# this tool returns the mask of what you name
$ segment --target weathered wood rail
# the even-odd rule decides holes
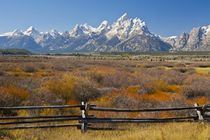
[[[191,107],[182,107],[160,108],[137,109],[130,109],[108,108],[104,108],[96,107],[96,105],[93,105],[83,102],[82,101],[81,105],[73,105],[51,106],[32,106],[10,107],[0,107],[0,111],[22,110],[26,110],[49,109],[66,109],[79,108],[81,111],[81,115],[68,115],[46,116],[4,116],[0,117],[0,130],[26,129],[39,128],[47,128],[70,127],[76,127],[84,133],[88,130],[116,130],[116,128],[103,128],[91,127],[91,124],[100,123],[157,123],[180,122],[192,122],[205,121],[210,122],[210,105],[199,106],[198,103]],[[89,111],[99,112],[97,111],[108,112],[146,112],[169,111],[181,111],[184,110],[192,110],[197,114],[193,116],[188,116],[160,118],[97,118],[92,115],[88,115]],[[77,121],[77,123],[65,124],[59,124],[39,125],[45,123],[49,123],[56,122],[54,123],[64,122],[68,122],[71,121]],[[26,124],[38,124],[31,126]]]

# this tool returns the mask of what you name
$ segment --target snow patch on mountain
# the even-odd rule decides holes
[[[2,34],[0,36],[10,36],[8,37],[15,36],[20,36],[24,35],[22,31],[18,29],[15,29],[14,31]]]
[[[210,33],[210,25],[206,26],[201,27],[202,31],[203,29],[204,34],[206,34]]]

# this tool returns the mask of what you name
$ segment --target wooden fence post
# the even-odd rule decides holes
[[[198,117],[199,122],[200,121],[204,120],[203,115],[203,110],[202,112],[203,108],[202,110],[196,109],[196,110]],[[194,106],[197,107],[200,105],[197,103],[195,103]]]
[[[82,118],[84,119],[88,118],[88,116],[89,104],[84,102],[81,102],[82,108],[81,107],[82,113]],[[82,133],[85,133],[87,130],[87,125],[89,124],[85,123],[82,123],[81,130]]]
[[[202,112],[201,113],[203,117],[204,121],[205,120],[204,116],[205,118],[205,113],[208,106],[207,104],[204,104],[202,108]]]

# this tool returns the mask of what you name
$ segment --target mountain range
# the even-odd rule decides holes
[[[77,25],[70,31],[59,32],[54,29],[49,32],[40,32],[32,26],[25,31],[17,30],[8,33],[0,34],[0,48],[18,48],[25,49],[29,50],[33,52],[45,53],[78,52],[123,52],[128,51],[137,52],[160,51],[210,51],[210,25],[201,27],[194,28],[188,33],[183,33],[179,36],[174,36],[165,38],[158,35],[154,34],[149,31],[145,22],[138,18],[129,18],[126,13],[116,20],[113,24],[109,24],[106,20],[101,23],[97,28],[95,28],[86,24],[81,25]]]

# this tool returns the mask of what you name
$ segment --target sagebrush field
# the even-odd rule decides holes
[[[0,56],[0,106],[9,106],[64,105],[80,104],[81,101],[87,101],[101,107],[134,108],[182,107],[187,106],[193,106],[194,103],[205,104],[210,103],[210,68],[209,55],[143,55],[134,55],[130,54],[116,55],[100,54],[102,55],[91,54],[89,55],[57,56]],[[93,139],[116,139],[116,137],[122,139],[144,139],[148,137],[152,139],[178,139],[182,137],[185,139],[210,139],[209,128],[209,124],[189,124],[174,124],[135,126],[131,126],[134,130],[122,132],[115,131],[111,132],[89,132],[80,138],[85,139]],[[48,129],[44,130],[34,130],[0,131],[1,138],[22,139],[51,139],[52,137],[56,139],[66,139],[73,137],[72,139],[79,139],[80,131],[73,129]],[[91,114],[100,117],[148,117],[165,117],[182,116],[193,113],[186,111],[184,112],[172,112],[168,113],[164,112],[148,113],[99,113],[91,112]],[[62,110],[27,111],[2,111],[0,116],[14,115],[21,116],[25,115],[29,116],[40,115],[78,114],[79,110],[70,110],[64,109]],[[47,134],[52,131],[52,135]],[[116,127],[111,124],[110,127]],[[180,133],[176,136],[174,133]],[[72,136],[71,132],[75,133]]]

